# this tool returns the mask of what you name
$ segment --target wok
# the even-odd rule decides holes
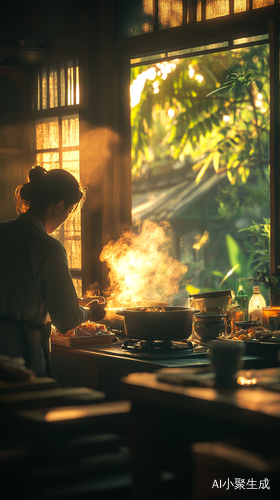
[[[131,339],[148,340],[175,340],[186,339],[190,337],[192,333],[192,319],[193,313],[199,312],[198,310],[191,308],[175,306],[177,307],[165,307],[165,312],[155,312],[141,311],[140,308],[126,308],[117,310],[116,314],[124,317],[125,334]]]

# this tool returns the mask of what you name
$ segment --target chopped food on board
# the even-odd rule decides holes
[[[107,330],[106,325],[96,323],[89,321],[83,323],[74,329],[72,329],[68,331],[64,334],[60,333],[55,327],[52,327],[52,331],[51,335],[53,336],[57,335],[71,337],[84,337],[102,335],[110,334],[111,332]]]
[[[218,338],[223,338],[232,340],[236,340],[248,342],[269,342],[280,343],[280,330],[272,331],[263,327],[250,327],[246,330],[241,330],[233,332],[228,335],[221,336]]]

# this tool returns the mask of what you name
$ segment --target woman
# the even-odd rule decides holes
[[[17,188],[15,195],[18,213],[21,213],[17,219],[1,223],[0,228],[0,354],[16,357],[24,357],[27,368],[34,370],[37,376],[50,375],[49,340],[51,322],[60,332],[64,333],[87,320],[98,321],[105,316],[104,306],[96,302],[92,303],[89,310],[81,307],[69,271],[65,249],[59,241],[49,235],[67,219],[68,215],[80,207],[84,200],[85,194],[74,177],[65,170],[57,169],[47,171],[38,165],[29,171],[29,182]]]

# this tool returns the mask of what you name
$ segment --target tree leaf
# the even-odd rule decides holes
[[[215,151],[213,155],[213,163],[214,169],[216,173],[219,171],[219,166],[220,156],[221,156],[219,152],[217,151]]]
[[[237,242],[230,234],[226,234],[226,242],[230,263],[232,267],[233,268],[238,265],[238,267],[235,272],[240,276],[247,276],[247,259],[243,251]]]

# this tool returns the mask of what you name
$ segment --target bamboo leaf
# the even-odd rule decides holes
[[[196,184],[200,184],[199,183],[206,171],[209,165],[213,158],[213,154],[215,153],[211,153],[205,161],[203,166],[200,170],[195,180]]]
[[[219,169],[220,154],[218,151],[215,151],[213,155],[213,164],[215,172],[217,173]]]
[[[238,267],[236,267],[236,273],[240,276],[246,276],[247,274],[247,259],[244,253],[239,245],[235,239],[229,234],[227,234],[226,237],[226,242],[230,263],[232,267],[233,268],[238,265]]]

